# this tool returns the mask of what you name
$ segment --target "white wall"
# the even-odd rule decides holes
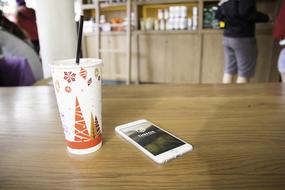
[[[75,58],[76,54],[76,45],[77,39],[76,24],[74,20],[75,16],[74,9],[74,0],[36,0],[35,5],[39,37],[40,42],[41,54],[43,64],[44,78],[50,77],[50,70],[48,64],[56,60],[63,59],[71,58]]]

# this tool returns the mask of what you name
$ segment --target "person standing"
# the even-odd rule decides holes
[[[36,16],[35,12],[32,8],[28,8],[26,5],[26,4],[25,0],[16,0],[18,6],[16,16],[16,24],[24,31],[26,35],[32,43],[37,53],[39,53],[40,47],[39,43],[37,26],[36,21]]]
[[[283,83],[285,83],[285,0],[282,0],[280,9],[276,19],[275,26],[273,34],[274,38],[279,41],[280,46],[281,44],[282,49],[279,56],[278,63],[278,69],[280,73],[282,80]]]
[[[237,74],[237,83],[248,83],[250,79],[254,76],[256,64],[257,56],[257,45],[255,37],[255,24],[259,22],[268,22],[270,17],[256,10],[256,0],[221,0],[218,5],[218,9],[216,15],[217,19],[225,22],[225,28],[223,41],[225,58],[225,65],[224,70],[223,83],[227,84],[229,83],[233,83],[234,76]]]

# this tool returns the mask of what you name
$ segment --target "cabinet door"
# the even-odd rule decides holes
[[[256,69],[255,76],[252,80],[252,82],[269,82],[270,80],[271,69],[272,67],[273,62],[272,61],[273,57],[273,53],[274,47],[273,49],[274,43],[271,34],[260,34],[255,38],[257,39],[258,55]]]
[[[211,34],[204,34],[203,37],[203,48],[202,69],[202,73],[201,82],[204,83],[221,83],[222,81],[223,74],[224,70],[224,52],[222,42],[222,34],[220,33],[215,33]]]
[[[164,83],[166,80],[166,65],[167,59],[166,55],[167,51],[167,42],[168,40],[166,35],[152,34],[140,34],[139,37],[139,78],[140,82],[147,82]]]
[[[114,74],[113,69],[111,64],[111,59],[110,54],[109,52],[105,52],[100,54],[103,61],[103,63],[102,74],[104,79],[110,80],[114,79],[113,72]],[[84,37],[85,41],[85,46],[86,51],[85,56],[89,58],[99,58],[97,57],[96,44],[96,35],[88,35]],[[111,49],[111,44],[112,38],[111,38],[108,36],[104,35],[101,39],[101,48],[104,49]]]
[[[126,33],[122,33],[118,34],[115,34],[102,36],[102,49],[107,51],[107,52],[103,52],[101,53],[103,61],[103,70],[105,74],[105,79],[112,80],[126,80],[127,76],[127,51],[127,38]],[[136,81],[137,73],[137,50],[136,52],[137,47],[136,36],[132,34],[131,63],[131,79],[132,81]],[[111,51],[109,53],[108,50],[109,50]]]
[[[144,34],[140,35],[139,40],[139,57],[140,79],[141,82],[169,83],[198,83],[199,81],[200,68],[199,64],[200,56],[200,40],[199,35],[193,34],[167,34],[151,33],[149,34]]]
[[[124,35],[107,35],[109,36],[105,36],[109,43],[108,42],[108,47],[103,47],[101,48],[105,50],[109,50],[112,52],[106,52],[102,53],[102,58],[104,54],[108,57],[106,60],[106,67],[104,71],[105,71],[106,75],[109,79],[116,80],[125,80],[126,76],[126,36]],[[114,50],[115,52],[112,51]]]
[[[97,53],[96,48],[96,39],[95,35],[84,35],[84,42],[85,48],[82,49],[85,51],[84,54],[85,58],[96,58]]]
[[[200,69],[200,52],[201,50],[200,35],[194,34],[175,34],[173,35],[168,35],[167,40],[167,52],[166,54],[167,62],[165,74],[167,84],[168,83],[199,83]]]
[[[103,79],[108,80],[125,80],[126,78],[127,67],[126,56],[126,33],[121,33],[119,34],[102,34],[101,39],[101,48],[102,50],[101,55],[103,62],[103,66],[102,70],[103,74]],[[96,35],[87,35],[84,39],[85,48],[86,52],[84,53],[85,57],[96,58],[97,53],[96,52]],[[132,38],[132,80],[135,81],[137,76],[137,57],[136,59],[137,52],[136,50],[137,46],[136,37],[135,34]]]

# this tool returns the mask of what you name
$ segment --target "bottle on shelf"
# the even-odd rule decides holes
[[[167,22],[166,26],[167,24],[167,30],[173,30],[174,28],[174,18],[170,17],[167,21]]]
[[[159,9],[158,12],[158,20],[160,20],[164,19],[164,11],[161,9]]]
[[[180,18],[179,29],[181,30],[185,30],[187,27],[187,19],[185,18]]]
[[[154,29],[155,31],[159,31],[160,29],[160,21],[156,19],[155,21],[154,19]]]
[[[159,20],[159,30],[164,31],[166,28],[165,20],[163,19],[161,20]]]
[[[127,1],[125,0],[106,0],[106,3],[110,4],[119,3],[123,3]],[[96,0],[92,0],[94,1]]]
[[[150,31],[154,29],[154,22],[152,18],[147,18],[145,21],[145,29],[148,31]]]
[[[166,9],[164,11],[164,20],[168,20],[169,18],[169,11],[170,10]]]
[[[187,6],[180,6],[180,13],[179,14],[181,18],[186,18],[187,16]]]
[[[166,20],[166,25],[167,30],[183,30],[187,29],[187,13],[188,11],[187,6],[170,6],[169,9],[169,15]]]
[[[203,11],[204,18],[203,23],[203,28],[210,29],[218,29],[223,27],[224,26],[220,25],[220,23],[216,18],[216,12],[218,8],[217,6],[207,6],[209,7],[205,7]]]
[[[197,30],[198,26],[198,8],[197,7],[193,7],[192,12],[193,16],[192,21],[192,28],[193,30]]]
[[[144,18],[146,19],[140,21],[141,29],[144,30],[150,30],[152,29],[164,31],[162,30],[196,30],[198,27],[198,7],[194,6],[189,11],[189,7],[184,5],[179,5],[181,6],[174,5],[176,6],[170,6],[166,9],[157,9],[157,18],[153,18],[153,27],[149,27],[151,21],[149,21],[150,18]],[[193,16],[188,18],[188,12],[191,11]],[[159,23],[159,27],[157,27],[158,25]]]
[[[175,19],[174,17],[174,28],[173,26],[174,30],[179,30],[179,28],[180,18],[176,17]]]
[[[145,31],[146,30],[145,23],[145,22],[142,18],[140,21],[140,29],[141,31]]]
[[[188,30],[192,30],[192,18],[188,18],[187,27]]]

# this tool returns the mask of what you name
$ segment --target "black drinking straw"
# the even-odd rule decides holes
[[[81,14],[80,19],[78,34],[78,38],[77,49],[76,58],[76,62],[79,66],[80,60],[80,54],[81,48],[82,36],[83,24],[84,20],[84,16],[82,15]]]

